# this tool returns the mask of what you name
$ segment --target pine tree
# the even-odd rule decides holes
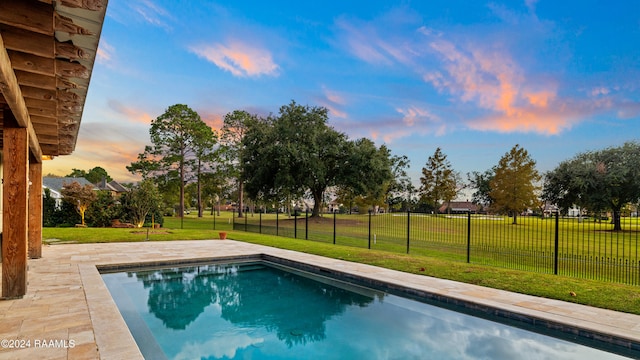
[[[540,181],[541,177],[535,167],[536,163],[525,149],[516,144],[513,148],[502,157],[496,167],[494,176],[490,183],[491,189],[490,196],[493,200],[493,204],[496,209],[507,213],[513,216],[513,224],[517,224],[517,215],[522,212],[534,206],[537,199],[536,192],[536,182]]]

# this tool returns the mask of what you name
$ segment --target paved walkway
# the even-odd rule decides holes
[[[176,261],[190,259],[267,254],[337,271],[356,274],[380,281],[405,285],[421,291],[447,296],[481,305],[495,307],[543,320],[574,326],[638,343],[640,343],[640,316],[611,311],[438,279],[301,253],[227,240],[89,244],[43,246],[43,258],[29,261],[29,280],[28,293],[20,300],[0,300],[0,339],[5,339],[0,347],[0,359],[143,359],[94,265],[109,265],[161,261]]]

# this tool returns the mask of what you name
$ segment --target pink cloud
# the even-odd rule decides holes
[[[71,155],[56,157],[51,161],[43,162],[43,172],[63,176],[71,173],[73,168],[88,170],[97,166],[104,167],[111,177],[119,181],[129,182],[138,181],[140,177],[127,172],[126,166],[137,160],[138,154],[144,151],[144,142],[135,139],[119,137],[117,132],[110,129],[111,125],[104,124],[88,123],[81,126],[82,136],[79,136],[76,149]]]
[[[152,116],[147,113],[143,111],[123,104],[116,100],[112,99],[108,101],[109,108],[124,116],[129,120],[140,123],[146,124],[150,124],[152,120]]]
[[[419,106],[413,105],[406,108],[396,108],[397,112],[403,115],[402,121],[407,129],[403,131],[399,129],[389,132],[387,136],[390,138],[389,142],[394,139],[409,135],[412,133],[431,134],[438,136],[444,135],[446,133],[447,127],[445,123],[443,123],[440,117],[434,114],[429,110]]]
[[[154,2],[150,0],[140,0],[142,1],[131,2],[129,5],[134,12],[139,15],[138,19],[142,19],[148,23],[168,30],[171,28],[167,23],[167,20],[173,18],[168,11],[158,5]]]
[[[531,81],[507,52],[494,48],[489,49],[471,46],[468,50],[461,49],[446,41],[431,42],[431,48],[440,55],[445,65],[445,73],[427,73],[422,79],[431,83],[441,92],[448,92],[459,97],[464,102],[473,102],[492,114],[468,122],[469,128],[505,132],[535,132],[543,134],[557,134],[569,128],[581,118],[602,110],[608,108],[607,102],[586,102],[559,98],[556,83],[552,81]]]
[[[384,26],[380,26],[379,22],[386,23],[395,22],[389,19],[381,19],[369,23],[357,20],[348,21],[346,18],[341,18],[336,21],[337,26],[341,32],[339,41],[343,42],[342,46],[349,52],[361,60],[374,64],[391,65],[396,62],[407,65],[411,65],[415,54],[414,47],[410,45],[407,39],[400,38],[395,35],[391,35],[386,31]]]
[[[273,61],[271,53],[267,50],[236,41],[231,41],[228,45],[219,44],[207,45],[198,47],[194,46],[190,48],[193,53],[213,63],[220,68],[238,77],[255,77],[263,75],[276,76],[278,75],[279,66]]]
[[[347,101],[345,97],[338,92],[323,87],[323,94],[318,100],[319,104],[329,110],[330,116],[344,119],[348,118],[348,114],[341,108],[346,105]]]
[[[596,87],[591,90],[590,95],[596,97],[594,96],[607,95],[612,91],[609,88],[601,86],[602,87]]]
[[[113,56],[115,52],[115,48],[108,43],[103,37],[100,41],[99,46],[97,50],[96,57],[96,61],[102,64],[107,65],[111,63]]]
[[[212,113],[204,111],[199,111],[202,120],[210,127],[215,131],[217,131],[221,130],[224,124],[224,120],[222,115],[214,113]]]

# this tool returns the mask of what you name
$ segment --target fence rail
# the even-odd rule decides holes
[[[580,218],[561,217],[557,214],[549,218],[527,216],[519,217],[517,224],[512,224],[512,218],[503,216],[479,215],[469,213],[445,215],[410,212],[377,214],[325,214],[320,217],[313,217],[307,212],[290,216],[283,214],[245,214],[243,218],[234,217],[232,229],[322,242],[381,250],[426,255],[435,254],[459,261],[530,271],[636,285],[640,285],[640,265],[638,249],[638,241],[640,237],[640,221],[638,217],[622,216],[623,231],[614,231],[609,221]]]

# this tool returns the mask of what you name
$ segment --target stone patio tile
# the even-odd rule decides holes
[[[96,359],[100,359],[99,353],[95,343],[87,343],[77,344],[68,350],[68,359],[82,359],[87,360]]]
[[[543,299],[413,274],[408,274],[367,265],[354,263],[286,250],[226,240],[197,241],[91,244],[43,246],[43,258],[29,261],[29,289],[23,299],[9,300],[0,300],[0,337],[28,339],[47,338],[74,340],[76,347],[68,349],[25,349],[10,351],[0,348],[0,359],[142,359],[141,355],[96,268],[96,264],[120,264],[227,256],[268,254],[339,271],[362,275],[374,279],[408,286],[421,290],[454,297],[511,311],[605,332],[640,342],[640,316],[609,311],[548,299]]]

